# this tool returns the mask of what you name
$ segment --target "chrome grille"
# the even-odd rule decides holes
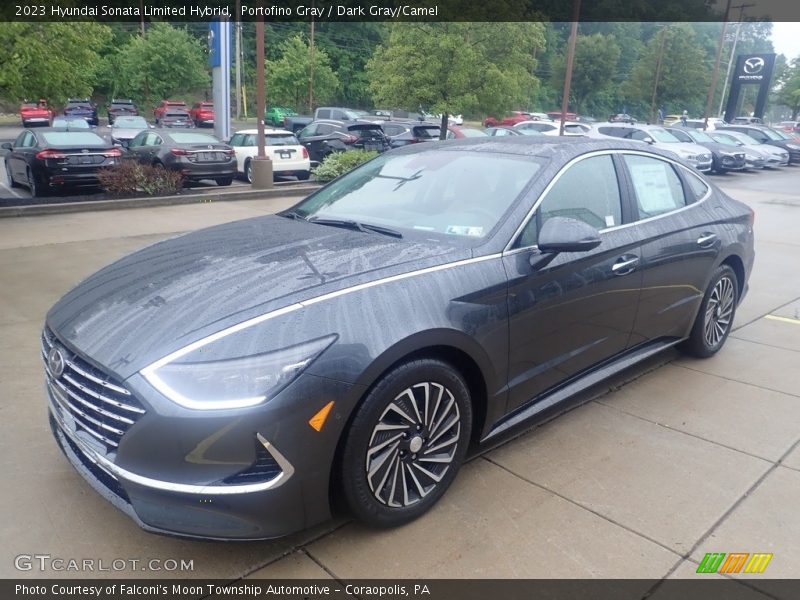
[[[58,410],[62,420],[74,425],[76,432],[83,431],[105,447],[105,453],[115,453],[123,434],[146,412],[141,404],[122,384],[88,363],[59,344],[53,334],[46,327],[42,334],[42,357],[44,361],[48,391],[54,410]],[[48,356],[53,346],[57,346],[64,359],[64,370],[58,377],[51,370],[48,364]]]

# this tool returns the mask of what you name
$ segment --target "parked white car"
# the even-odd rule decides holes
[[[285,176],[295,176],[301,180],[309,179],[311,165],[307,149],[301,145],[293,133],[287,130],[266,128],[265,133],[265,151],[272,161],[274,175]],[[257,129],[249,129],[236,132],[227,143],[234,148],[237,162],[237,170],[248,182],[252,182],[251,160],[258,155]]]
[[[703,146],[691,143],[683,143],[661,126],[641,124],[621,123],[598,123],[586,134],[591,137],[612,137],[644,142],[658,148],[672,152],[701,172],[709,172],[713,166],[713,160],[711,151]]]
[[[555,136],[559,135],[560,124],[550,121],[529,120],[518,123],[512,127],[523,132],[534,130],[544,135]]]

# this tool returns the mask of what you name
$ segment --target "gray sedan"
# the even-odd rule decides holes
[[[128,152],[127,157],[145,164],[164,167],[181,173],[185,180],[192,181],[211,179],[221,186],[229,186],[237,172],[235,153],[232,147],[219,141],[210,134],[191,131],[144,130],[137,134],[130,142],[127,147]]]
[[[715,355],[726,341],[753,265],[753,211],[667,152],[624,140],[519,136],[483,138],[414,144],[383,154],[325,186],[287,211],[217,226],[166,240],[129,255],[84,280],[49,311],[41,342],[53,434],[70,462],[101,494],[146,530],[202,538],[247,539],[278,537],[328,519],[337,504],[373,527],[399,526],[425,514],[447,491],[469,451],[512,436],[575,394],[672,345],[700,358]]]

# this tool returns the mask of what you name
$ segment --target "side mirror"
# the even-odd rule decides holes
[[[655,143],[655,141],[652,137],[648,136],[643,139],[644,143],[653,144]]]
[[[8,142],[4,142],[0,147],[4,150],[12,150],[12,144]]]
[[[596,229],[582,221],[564,217],[552,217],[545,222],[539,234],[538,247],[541,253],[548,254],[567,252],[585,252],[595,248],[601,244],[601,240]]]

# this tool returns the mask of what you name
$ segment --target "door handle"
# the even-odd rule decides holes
[[[706,232],[701,235],[697,240],[697,244],[701,247],[705,248],[709,247],[713,245],[717,238],[716,234],[710,232]]]
[[[618,260],[612,267],[612,271],[614,274],[619,276],[626,275],[634,271],[639,261],[639,257],[633,256],[621,256]]]

